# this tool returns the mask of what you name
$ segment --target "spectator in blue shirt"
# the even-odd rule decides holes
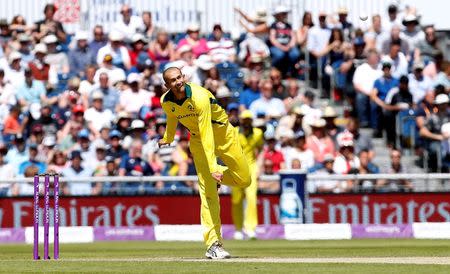
[[[135,139],[131,144],[129,154],[123,157],[121,162],[119,166],[119,176],[149,176],[154,175],[154,172],[150,165],[142,158],[142,149],[143,145],[141,140]],[[125,184],[124,194],[133,195],[144,190],[140,187],[140,183],[129,182]]]
[[[91,93],[91,95],[95,93],[96,91],[100,91],[103,95],[103,105],[104,109],[110,109],[114,114],[116,111],[116,109],[118,105],[120,95],[118,91],[113,87],[111,85],[109,79],[108,73],[104,72],[102,72],[99,76],[99,85],[98,87],[93,89]],[[89,99],[92,101],[92,98]]]
[[[14,146],[8,150],[8,151],[5,157],[5,160],[14,167],[15,171],[17,171],[20,164],[25,161],[29,158],[28,150],[26,149],[26,145],[25,140],[23,135],[19,134],[18,134],[13,137],[13,142]]]
[[[73,150],[70,156],[71,165],[68,167],[62,170],[62,176],[69,178],[70,182],[64,188],[64,195],[90,195],[94,194],[94,190],[91,182],[79,182],[75,181],[76,178],[89,177],[93,175],[93,170],[89,168],[85,167],[81,165],[83,159],[80,150]]]
[[[45,99],[46,95],[46,90],[44,85],[42,81],[35,80],[32,74],[31,70],[27,69],[25,71],[25,81],[22,86],[18,90],[16,96],[21,106],[28,106],[33,103],[39,103]]]
[[[370,116],[372,120],[371,124],[372,124],[374,131],[374,138],[378,138],[382,137],[383,124],[382,117],[383,117],[381,108],[384,106],[384,102],[387,95],[390,90],[398,86],[399,82],[397,78],[392,77],[391,70],[392,64],[389,62],[383,62],[382,65],[383,76],[375,80],[373,89],[370,96],[371,97],[371,101],[370,105],[371,109],[371,114]]]
[[[69,59],[70,68],[70,72],[79,76],[83,78],[85,69],[89,65],[96,64],[96,56],[91,48],[89,48],[87,43],[88,35],[85,31],[78,31],[74,37],[77,43],[75,48],[70,51],[68,55]]]
[[[89,43],[89,47],[92,51],[95,57],[97,54],[100,48],[104,47],[107,43],[107,40],[104,33],[103,28],[101,25],[96,25],[93,30],[93,35],[94,39]]]
[[[18,174],[21,175],[25,173],[26,168],[33,165],[37,167],[38,169],[38,173],[41,174],[45,173],[47,167],[45,163],[41,162],[40,162],[35,158],[38,154],[38,148],[37,144],[30,144],[29,149],[29,159],[23,162],[19,165]]]
[[[240,95],[239,99],[240,107],[241,111],[249,108],[252,102],[260,98],[261,96],[259,87],[260,77],[256,75],[252,75],[249,80],[248,87],[241,92]]]

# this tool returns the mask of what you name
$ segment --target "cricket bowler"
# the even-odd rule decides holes
[[[163,77],[168,90],[161,98],[162,107],[167,116],[167,124],[164,136],[159,142],[160,146],[173,143],[178,121],[191,132],[190,147],[199,180],[199,191],[201,199],[201,223],[204,227],[204,240],[207,246],[206,257],[212,259],[220,259],[229,258],[230,254],[223,248],[221,232],[220,207],[217,184],[223,184],[233,187],[246,188],[252,183],[248,164],[239,141],[238,131],[229,123],[227,114],[223,108],[218,105],[217,101],[211,92],[204,88],[192,83],[187,83],[180,69],[175,67],[170,67],[163,72]],[[222,166],[217,163],[218,156],[226,166]]]

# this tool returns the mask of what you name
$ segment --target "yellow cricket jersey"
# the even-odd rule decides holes
[[[241,131],[239,134],[240,142],[244,153],[249,163],[253,163],[257,161],[256,160],[255,150],[260,149],[263,145],[264,144],[263,133],[261,129],[257,128],[253,128],[251,134],[247,136],[245,136]]]
[[[186,99],[178,101],[170,90],[161,96],[161,105],[167,116],[167,120],[166,131],[163,138],[165,142],[173,142],[178,121],[190,131],[191,135],[191,139],[195,139],[200,140],[206,155],[210,171],[213,172],[219,171],[215,151],[216,146],[214,138],[218,127],[231,126],[228,121],[228,116],[223,108],[218,105],[217,101],[211,92],[204,88],[193,83],[187,83],[185,86]]]

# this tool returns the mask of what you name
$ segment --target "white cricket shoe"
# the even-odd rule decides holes
[[[228,252],[224,250],[223,245],[223,244],[218,241],[217,241],[211,245],[208,249],[205,254],[206,257],[210,259],[224,259],[231,258],[231,256]]]
[[[234,238],[236,240],[242,240],[244,239],[244,235],[242,231],[236,230],[234,233],[233,239]]]
[[[255,240],[257,239],[255,231],[246,231],[246,234],[250,240]]]

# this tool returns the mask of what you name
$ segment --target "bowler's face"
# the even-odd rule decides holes
[[[165,76],[165,84],[167,88],[175,92],[180,92],[185,84],[185,78],[183,74],[178,70],[170,70],[172,71],[167,71]]]

